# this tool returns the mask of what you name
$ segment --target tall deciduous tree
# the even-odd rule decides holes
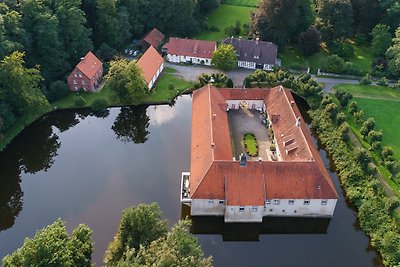
[[[381,24],[377,24],[373,29],[371,35],[372,35],[372,39],[371,48],[373,52],[376,56],[384,56],[392,41],[392,37],[389,30],[390,30],[389,26],[388,26]]]
[[[320,49],[320,41],[321,43],[320,36],[320,32],[314,27],[310,27],[308,30],[300,34],[298,42],[298,45],[300,49],[303,53],[304,55],[309,56],[313,54],[318,52]]]
[[[25,0],[21,2],[22,24],[26,31],[24,44],[27,54],[27,61],[29,66],[41,65],[41,73],[47,82],[51,82],[61,77],[70,66],[67,61],[68,56],[64,49],[60,35],[59,28],[59,21],[58,19],[45,4],[43,1],[29,0]]]
[[[382,9],[384,10],[383,21],[385,24],[390,26],[392,30],[398,29],[396,28],[400,26],[400,2],[397,0],[379,0]]]
[[[165,266],[188,267],[212,267],[212,257],[205,258],[203,253],[195,237],[188,232],[188,230],[190,223],[187,221],[181,221],[176,224],[168,234],[154,241],[148,246],[141,246],[137,254],[131,250],[126,253],[126,259],[121,262],[119,266]]]
[[[251,19],[252,27],[251,25],[253,35],[259,36],[264,40],[271,41],[282,47],[287,44],[297,30],[300,14],[299,6],[300,0],[262,0],[258,9],[255,13],[252,14]]]
[[[350,37],[353,32],[352,26],[354,21],[353,17],[353,13],[352,6],[350,0],[317,0],[317,16],[318,20],[317,23],[321,30],[322,36],[324,40],[331,40],[333,39]]]
[[[86,21],[85,14],[81,8],[81,0],[55,0],[54,11],[58,19],[59,23],[58,28],[61,36],[61,40],[63,45],[64,50],[67,54],[68,60],[72,64],[78,61],[80,57],[86,54],[88,51],[93,49],[91,38],[91,30],[86,27],[87,19]]]
[[[122,214],[122,217],[118,231],[114,238],[114,241],[110,243],[107,251],[106,252],[104,261],[107,266],[116,266],[118,262],[125,259],[125,253],[129,250],[139,250],[140,245],[148,247],[151,242],[166,235],[167,231],[167,222],[161,219],[162,212],[156,203],[148,205],[141,204],[135,207],[131,207],[124,210]]]
[[[378,0],[351,0],[351,5],[352,3],[354,21],[353,30],[357,33],[365,34],[369,34],[374,26],[382,19],[382,10]]]
[[[121,30],[117,16],[117,5],[115,0],[96,0],[96,11],[95,36],[95,42],[98,48],[104,43],[108,45],[113,48],[117,48],[124,44],[121,39],[120,30]]]
[[[39,83],[42,79],[38,69],[34,68],[30,69],[24,67],[24,54],[20,52],[13,52],[10,56],[6,56],[0,63],[0,98],[8,104],[15,115],[21,115],[33,109],[37,110],[48,106],[48,102],[40,90]]]
[[[142,74],[141,70],[134,61],[129,61],[125,59],[118,59],[110,62],[110,68],[108,73],[105,77],[110,88],[114,96],[118,98],[121,102],[126,103],[131,103],[138,100],[146,94],[148,88]]]
[[[395,78],[400,78],[400,27],[396,30],[395,34],[395,38],[393,38],[393,42],[392,46],[390,46],[386,54],[386,55],[388,59],[388,69],[392,76],[397,77]]]
[[[221,44],[213,54],[212,57],[212,63],[216,68],[224,70],[230,70],[236,68],[238,60],[236,55],[236,51],[234,47],[232,45],[228,44]]]
[[[11,10],[6,4],[0,2],[0,59],[14,51],[18,50],[22,50],[23,46],[20,42],[22,37],[23,30],[21,27],[21,15],[16,11]]]
[[[37,232],[34,239],[26,238],[22,247],[10,255],[3,258],[2,263],[4,267],[35,266],[91,266],[91,256],[93,249],[93,244],[91,238],[92,232],[86,225],[79,225],[72,233],[71,238],[68,234],[64,223],[60,219],[51,225]]]

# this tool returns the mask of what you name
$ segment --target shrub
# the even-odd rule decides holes
[[[103,98],[99,98],[94,100],[91,107],[93,111],[100,111],[106,109],[108,105],[108,103],[107,99]]]
[[[350,103],[348,110],[350,114],[354,115],[355,111],[356,113],[358,108],[356,101],[355,103],[354,101]]]
[[[388,82],[386,78],[387,77],[382,77],[378,80],[377,84],[381,86],[388,87]]]
[[[67,83],[63,81],[59,80],[54,82],[49,86],[49,88],[46,93],[46,95],[49,101],[51,102],[62,99],[64,97],[68,94],[69,91]]]
[[[383,147],[383,148],[381,152],[381,155],[384,161],[391,161],[393,160],[393,156],[394,154],[392,148],[388,146],[387,146]]]
[[[359,76],[364,75],[364,73],[358,66],[351,62],[345,62],[344,69],[343,68],[343,73],[350,75]]]
[[[247,76],[244,80],[244,84],[245,88],[251,88],[251,81]]]
[[[352,94],[346,91],[340,90],[336,90],[335,93],[336,98],[339,100],[341,106],[344,107],[348,105],[349,100],[353,98]]]
[[[339,112],[336,116],[336,121],[338,125],[341,125],[344,121],[345,123],[346,118],[345,114],[343,112]]]
[[[360,124],[362,123],[364,114],[363,110],[361,110],[359,111],[354,113],[353,115],[357,123]]]
[[[371,130],[368,134],[369,139],[371,144],[377,141],[382,141],[383,134],[381,130],[379,131]]]
[[[86,105],[87,102],[86,101],[82,96],[77,96],[76,98],[75,96],[74,102],[76,106],[80,107]]]
[[[332,97],[328,95],[324,95],[323,99],[321,101],[321,106],[325,107],[327,105],[333,102],[333,101]]]
[[[235,87],[234,86],[232,79],[229,78],[226,83],[226,87],[231,88]]]
[[[320,33],[315,27],[310,27],[307,31],[303,32],[299,35],[298,44],[299,48],[305,56],[310,56],[320,51],[320,44],[321,40]]]
[[[363,123],[360,129],[360,133],[362,134],[364,138],[367,137],[370,132],[374,129],[375,125],[375,121],[374,119],[370,117]]]
[[[171,92],[172,91],[175,89],[175,86],[172,84],[168,84],[168,88]]]
[[[367,74],[360,80],[360,84],[363,85],[371,85],[372,83],[372,79],[370,75],[368,74]]]
[[[339,110],[337,105],[335,103],[331,103],[325,106],[325,111],[327,111],[330,115],[330,116],[333,120],[336,116]]]
[[[343,58],[348,59],[354,56],[354,51],[353,47],[349,44],[341,42],[336,41],[334,42],[333,43],[331,49],[332,54],[335,54]]]
[[[345,65],[345,61],[340,57],[336,55],[332,55],[327,58],[327,62],[325,67],[324,70],[328,72],[334,73],[338,73],[339,74],[343,72]]]

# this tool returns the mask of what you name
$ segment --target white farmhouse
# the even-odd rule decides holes
[[[313,143],[309,132],[289,90],[285,89],[281,86],[269,89],[217,89],[211,86],[206,86],[193,93],[191,156],[190,172],[182,173],[181,188],[181,202],[191,206],[191,216],[224,216],[225,222],[262,222],[263,217],[302,217],[329,218],[333,216],[338,197],[329,175]],[[243,132],[253,132],[256,136],[259,146],[258,156],[253,157],[246,156],[241,136]]]
[[[273,43],[269,42],[261,41],[257,38],[256,40],[247,40],[239,38],[235,38],[231,37],[224,40],[223,43],[232,45],[235,48],[238,59],[238,67],[253,69],[272,70],[274,66],[280,66],[280,62],[277,56],[278,46]]]
[[[167,61],[175,63],[189,63],[206,65],[210,66],[213,52],[216,50],[216,42],[212,41],[208,41],[189,39],[184,39],[175,37],[171,37],[168,43],[163,46],[163,50],[167,55]]]
[[[160,74],[162,73],[164,66],[164,61],[160,54],[157,51],[153,46],[150,46],[142,56],[137,62],[138,66],[142,69],[143,74],[149,90],[153,87]]]

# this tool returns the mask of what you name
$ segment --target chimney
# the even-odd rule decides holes
[[[86,59],[83,57],[82,56],[80,60],[84,62],[86,62],[84,60]]]
[[[256,40],[256,45],[260,44],[259,43],[259,37],[257,37]]]
[[[216,118],[216,114],[213,114],[213,120],[217,119]]]
[[[296,126],[300,126],[301,119],[299,116],[296,120]]]
[[[279,87],[279,88],[280,93],[283,89],[283,86],[281,84]]]
[[[211,148],[214,148],[215,147],[215,143],[211,143]]]
[[[293,106],[295,103],[295,101],[290,101],[291,105]]]

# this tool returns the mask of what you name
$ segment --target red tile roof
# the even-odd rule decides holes
[[[184,39],[175,37],[171,37],[168,43],[163,47],[167,49],[167,53],[173,55],[178,55],[194,57],[211,59],[213,53],[216,49],[216,42],[212,41],[197,40],[191,39]]]
[[[289,199],[337,199],[337,194],[329,175],[313,143],[306,125],[302,119],[300,124],[296,127],[296,119],[301,116],[292,96],[289,90],[278,87],[270,89],[217,89],[210,86],[206,86],[193,93],[192,120],[191,171],[191,180],[190,187],[192,199],[227,199],[227,205],[263,205],[263,200],[272,198]],[[276,137],[282,156],[282,161],[248,161],[246,167],[241,167],[238,161],[232,161],[232,148],[226,108],[226,100],[249,100],[258,99],[265,101],[268,113],[276,112],[280,115],[278,121],[272,124],[275,135],[279,134],[280,138]],[[286,154],[283,142],[288,133],[292,135],[298,146],[295,150]]]
[[[86,76],[90,79],[93,78],[96,73],[102,66],[102,63],[90,50],[86,55],[79,63],[76,67],[77,68]]]
[[[137,62],[138,66],[142,69],[145,80],[148,83],[150,83],[156,73],[164,61],[160,54],[159,54],[153,46],[150,46]]]
[[[165,37],[166,36],[157,29],[158,28],[154,28],[146,34],[141,40],[152,46],[156,48],[159,46]]]

